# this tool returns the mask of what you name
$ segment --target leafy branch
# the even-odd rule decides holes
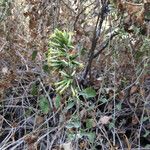
[[[55,71],[59,73],[59,81],[55,83],[56,89],[56,91],[60,93],[61,95],[65,90],[70,89],[71,89],[73,96],[75,96],[77,92],[74,85],[76,81],[75,78],[77,70],[82,67],[82,64],[77,60],[78,56],[78,55],[72,43],[71,35],[72,34],[64,31],[65,32],[63,32],[57,29],[56,29],[50,38],[49,47],[49,49],[47,54],[47,58],[48,66],[52,69],[50,70]]]

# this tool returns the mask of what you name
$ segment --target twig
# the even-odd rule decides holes
[[[93,59],[99,56],[103,50],[107,47],[109,43],[113,38],[115,36],[119,34],[117,33],[112,34],[109,38],[110,39],[108,39],[104,42],[101,44],[101,47],[99,51],[94,54]]]
[[[72,8],[68,6],[69,5],[65,3],[64,0],[61,0],[64,5],[70,10],[72,11],[70,12],[73,12],[75,14],[74,10]]]
[[[76,28],[76,24],[80,16],[86,9],[92,5],[93,5],[94,2],[93,2],[87,6],[83,9],[81,11],[76,17],[74,24],[74,31]]]
[[[50,105],[53,110],[53,104],[52,100],[49,95],[44,86],[40,78],[37,80],[39,80],[42,87],[48,99]],[[53,115],[53,119],[54,123],[56,123],[54,111],[53,113],[52,111]]]
[[[83,75],[83,76],[82,80],[83,79],[85,80],[88,74],[91,70],[92,63],[94,58],[93,55],[94,57],[94,53],[97,43],[98,39],[101,33],[102,25],[108,11],[107,6],[108,8],[108,4],[107,0],[104,4],[103,2],[102,8],[100,13],[99,11],[99,13],[96,24],[95,29],[93,35],[92,44],[91,48],[89,52],[89,59]]]

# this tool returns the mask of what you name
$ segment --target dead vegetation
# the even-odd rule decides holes
[[[41,1],[35,0],[0,0],[0,101],[0,150],[39,150],[55,150],[59,149],[70,150],[89,150],[101,150],[150,149],[150,57],[150,1],[146,0],[142,1],[138,0],[133,1],[111,0],[74,1],[64,0],[45,0]],[[55,84],[60,76],[57,71],[50,69],[47,63],[46,54],[49,48],[50,36],[56,28],[73,33],[72,40],[74,48],[70,52],[71,55],[78,54],[78,61],[84,65],[81,69],[76,68],[75,81],[76,85],[79,90],[78,97],[73,97],[70,93],[71,89],[60,95],[56,90]]]

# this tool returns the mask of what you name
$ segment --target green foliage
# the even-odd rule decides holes
[[[92,119],[87,119],[86,122],[86,128],[88,128],[88,129],[93,127],[93,124],[94,120]]]
[[[80,128],[81,126],[81,122],[79,117],[75,115],[73,116],[72,116],[71,120],[67,123],[66,128],[70,129],[71,128]]]
[[[78,62],[78,56],[77,52],[74,48],[72,42],[71,35],[72,34],[64,31],[63,32],[57,29],[56,29],[50,38],[49,47],[49,49],[47,54],[47,58],[48,66],[52,69],[50,70],[55,71],[59,73],[59,81],[55,83],[56,89],[56,91],[60,93],[61,95],[66,89],[70,88],[74,97],[77,93],[77,91],[74,85],[75,83],[75,77],[78,69],[82,67],[82,64]]]
[[[60,107],[61,103],[61,99],[60,95],[56,95],[55,102],[55,107],[58,108]]]
[[[37,51],[33,51],[32,56],[32,60],[35,60],[36,57],[38,52]]]
[[[74,101],[70,101],[66,104],[68,105],[64,108],[67,110],[71,109],[75,104],[75,102]]]
[[[34,97],[35,96],[38,94],[38,88],[35,83],[33,84],[32,85],[31,89],[31,93]]]
[[[87,132],[89,133],[84,132],[80,135],[85,136],[87,136],[89,140],[89,142],[93,144],[96,136],[94,132]]]
[[[77,134],[73,133],[69,133],[68,136],[69,141],[70,140],[79,139],[83,137],[87,137],[88,138],[90,143],[93,144],[96,136],[94,132],[87,132],[81,131]]]
[[[73,46],[71,40],[71,34],[67,32],[63,31],[65,32],[60,31],[57,29],[56,29],[50,38],[49,47],[47,58],[47,59],[49,66],[53,68],[53,69],[64,70],[65,67],[70,67],[68,68],[74,67],[74,63],[72,63],[76,60],[74,59],[78,56],[75,54],[73,54],[71,53],[74,47]]]
[[[142,136],[146,138],[150,135],[150,131],[146,130],[145,131],[145,134]]]
[[[114,122],[110,122],[108,126],[109,127],[109,131],[110,130],[115,127],[115,123]]]
[[[122,108],[122,103],[121,102],[116,105],[117,110],[121,110]]]
[[[104,97],[102,97],[98,100],[103,103],[107,103],[108,101],[109,100]]]
[[[90,132],[85,131],[82,129],[81,128],[81,122],[79,117],[75,115],[73,117],[72,115],[71,121],[70,119],[66,126],[67,129],[71,129],[75,128],[79,130],[78,133],[71,132],[71,134],[69,131],[71,130],[68,130],[68,139],[70,140],[79,139],[83,137],[84,135],[84,137],[88,137],[90,143],[93,143],[95,138],[95,133],[88,131]],[[87,119],[87,120],[86,124],[87,128],[92,128],[93,123],[93,119]]]
[[[50,69],[48,65],[46,63],[45,66],[44,64],[42,68],[45,73],[50,73]]]
[[[83,96],[83,97],[89,99],[87,98],[92,98],[96,96],[96,91],[91,87],[89,87],[85,89],[80,92],[79,94]]]
[[[40,110],[43,112],[41,113],[47,114],[50,110],[49,102],[48,101],[46,97],[45,96],[41,96],[39,100],[39,104]]]

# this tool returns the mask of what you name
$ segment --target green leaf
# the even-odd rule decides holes
[[[93,88],[89,87],[85,89],[80,92],[79,94],[85,97],[86,98],[92,98],[96,96],[96,92]]]
[[[76,138],[76,134],[72,133],[68,133],[67,135],[67,139],[72,141],[73,140]]]
[[[149,134],[150,136],[150,131],[146,130],[144,135],[142,136],[146,138]]]
[[[43,67],[42,68],[45,73],[48,72],[46,73],[50,73],[49,66],[47,65],[43,65]]]
[[[36,51],[33,51],[32,56],[32,60],[36,60],[35,59],[37,55],[38,51],[34,50]]]
[[[29,110],[28,108],[25,112],[25,115],[27,118],[32,115],[33,110],[29,108]]]
[[[93,124],[94,120],[92,119],[87,119],[86,122],[86,128],[88,128],[88,129],[93,127]]]
[[[58,109],[60,107],[61,103],[61,96],[60,95],[56,95],[55,102],[56,109]]]
[[[150,119],[149,117],[144,117],[140,120],[142,120],[142,122],[147,121],[149,119]]]
[[[38,94],[38,88],[35,83],[33,84],[32,85],[31,89],[31,93],[34,97],[35,96]]]
[[[99,101],[103,103],[105,103],[109,101],[105,98],[100,98],[100,100]]]
[[[94,143],[95,138],[96,136],[94,132],[90,132],[86,133],[83,133],[84,136],[87,136],[90,142],[90,143]]]
[[[121,110],[122,108],[122,103],[118,103],[116,106],[117,110]]]
[[[78,120],[74,121],[69,121],[71,122],[67,123],[66,128],[70,129],[73,128],[80,128],[81,126],[81,122]]]
[[[109,130],[115,127],[115,124],[112,122],[110,122],[109,125]]]
[[[67,107],[64,109],[68,110],[72,108],[75,104],[75,102],[73,101],[69,102],[68,101]]]
[[[73,123],[75,128],[77,128],[81,127],[81,122],[79,121],[74,121]]]
[[[83,132],[81,131],[77,134],[71,133],[67,134],[68,136],[69,141],[70,140],[74,140],[75,138],[78,139],[82,138],[84,136],[88,137],[89,141],[89,142],[93,144],[96,136],[94,132]]]
[[[47,114],[50,110],[49,102],[48,101],[46,97],[42,96],[41,96],[39,100],[39,106],[42,112],[42,113]]]
[[[73,128],[74,126],[75,125],[71,122],[72,123],[67,123],[66,128],[69,129]]]

